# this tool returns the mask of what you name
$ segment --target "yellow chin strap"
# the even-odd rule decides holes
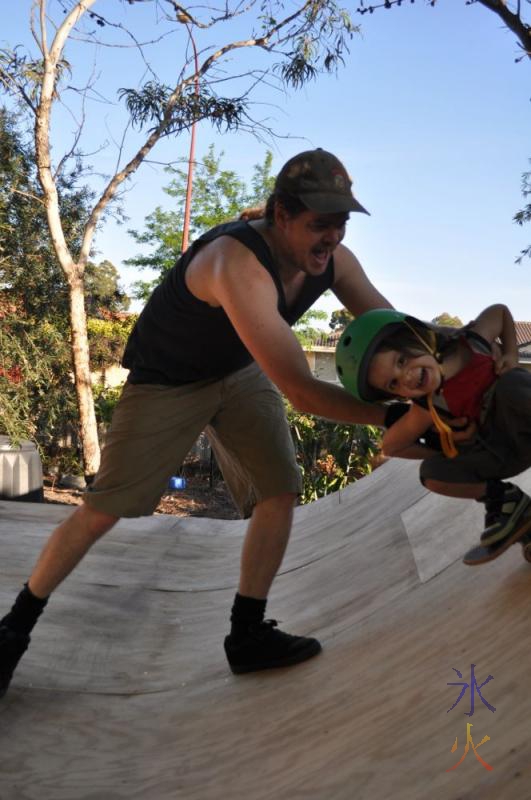
[[[452,429],[442,420],[435,408],[433,401],[433,391],[427,397],[428,408],[435,427],[439,435],[443,452],[447,458],[453,458],[458,455],[458,451],[455,446]],[[436,360],[439,365],[438,354],[436,348],[436,337],[433,331],[428,330],[429,342],[409,323],[405,319],[405,324],[420,342],[423,346]],[[439,364],[441,379],[443,376],[443,371]]]

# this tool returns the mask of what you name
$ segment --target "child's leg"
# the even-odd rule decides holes
[[[484,502],[486,510],[485,521],[485,528],[481,536],[481,544],[490,545],[509,537],[517,537],[518,532],[527,516],[527,512],[531,505],[531,498],[518,487],[510,482],[494,479],[486,482],[487,486],[484,498],[480,498],[480,502]]]
[[[487,487],[487,482],[483,481],[478,483],[474,482],[466,483],[452,483],[432,478],[421,478],[423,483],[428,490],[438,494],[450,497],[464,499],[474,499],[480,501],[485,496]]]
[[[474,499],[485,505],[485,527],[481,535],[481,543],[487,546],[494,544],[508,537],[516,538],[526,516],[526,512],[531,506],[531,498],[512,483],[495,478],[476,482],[472,480],[460,482],[452,482],[446,478],[452,476],[459,480],[468,477],[472,479],[473,475],[466,475],[456,462],[455,477],[451,469],[452,460],[435,457],[424,462],[421,467],[421,481],[431,491],[449,497]],[[440,477],[436,476],[440,471]],[[443,475],[446,480],[442,480]]]

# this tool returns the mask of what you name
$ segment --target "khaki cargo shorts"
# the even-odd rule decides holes
[[[249,517],[256,502],[285,493],[301,494],[302,482],[280,392],[254,363],[220,380],[197,382],[177,387],[147,384],[135,385],[126,382],[103,447],[101,465],[93,483],[85,493],[84,500],[91,507],[118,517],[134,517],[152,514],[167,486],[169,478],[177,472],[201,432],[206,431],[227,485],[242,516]]]

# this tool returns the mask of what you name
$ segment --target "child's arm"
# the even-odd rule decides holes
[[[500,374],[518,366],[518,352],[515,327],[511,313],[505,305],[497,304],[486,308],[468,328],[474,331],[493,344],[498,338],[501,342],[501,357],[496,358],[496,370]]]
[[[385,432],[382,442],[382,447],[384,455],[404,458],[423,459],[435,453],[435,451],[421,445],[417,441],[433,424],[430,413],[416,404],[412,404],[409,411],[405,414]]]

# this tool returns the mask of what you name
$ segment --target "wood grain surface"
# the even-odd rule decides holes
[[[531,570],[517,545],[493,563],[470,569],[459,559],[477,539],[481,525],[480,506],[431,496],[419,485],[415,463],[390,461],[354,486],[296,511],[294,532],[281,573],[275,582],[267,612],[288,631],[319,636],[324,653],[298,667],[236,677],[229,672],[222,648],[238,574],[244,522],[160,516],[122,522],[95,546],[80,566],[54,594],[0,708],[0,800],[376,800],[526,800],[531,796],[530,701],[526,694],[531,675]],[[70,509],[0,501],[0,616],[10,606],[51,529]],[[470,682],[473,663],[477,680],[485,699],[497,710],[490,711],[476,692],[472,717],[469,690],[450,712],[461,690],[450,682]],[[471,748],[458,768],[447,772],[464,754],[468,722],[475,747],[488,736],[476,752],[493,768],[487,771]],[[531,489],[531,472],[517,481]]]

